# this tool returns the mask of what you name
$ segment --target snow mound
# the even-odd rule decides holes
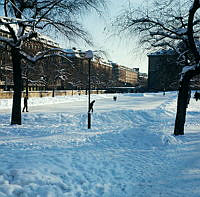
[[[165,145],[171,145],[178,144],[182,144],[182,141],[174,136],[172,135],[163,135],[161,139],[162,139],[162,143]]]

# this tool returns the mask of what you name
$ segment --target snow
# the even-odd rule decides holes
[[[90,50],[89,50],[85,52],[85,57],[89,59],[92,59],[93,57],[93,52]]]
[[[177,92],[167,92],[165,96],[161,93],[116,94],[118,100],[113,102],[113,94],[91,95],[91,99],[96,100],[92,117],[92,128],[87,130],[87,95],[80,95],[57,97],[29,98],[29,112],[22,115],[23,119],[23,125],[10,125],[11,100],[1,99],[0,104],[0,197],[7,197],[113,197],[145,197],[149,196],[174,197],[195,197],[200,196],[200,161],[199,157],[200,149],[200,119],[200,104],[193,99],[190,100],[185,128],[185,136],[172,136],[176,109]]]
[[[155,52],[149,53],[148,56],[152,56],[165,55],[175,55],[175,51],[171,49],[166,50],[162,49],[160,50],[159,50]]]
[[[64,49],[64,52],[68,53],[65,55],[68,57],[79,57],[80,58],[81,57],[79,53],[81,52],[81,51],[74,49]]]
[[[190,71],[191,70],[195,70],[196,64],[192,66],[187,66],[183,67],[182,72],[182,74],[186,74],[185,73]]]
[[[199,65],[200,64],[195,64],[191,66],[186,66],[182,68],[181,76],[180,81],[182,81],[185,74],[190,71],[193,70],[195,70]]]
[[[176,28],[176,33],[182,35],[186,34],[187,32],[187,28],[178,28],[177,30]]]

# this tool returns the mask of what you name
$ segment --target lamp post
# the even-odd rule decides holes
[[[91,127],[91,118],[90,105],[91,101],[90,103],[90,95],[91,91],[90,93],[91,87],[90,75],[91,69],[91,61],[93,57],[93,52],[91,50],[87,50],[89,51],[86,51],[85,56],[86,59],[88,59],[88,129],[92,128]]]

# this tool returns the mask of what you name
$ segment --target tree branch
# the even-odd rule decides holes
[[[194,2],[192,6],[189,11],[188,24],[188,30],[187,32],[189,44],[192,51],[195,57],[195,60],[198,65],[200,58],[200,56],[196,46],[193,34],[194,30],[193,31],[193,26],[194,16],[196,12],[200,7],[200,3],[199,0],[194,0]]]

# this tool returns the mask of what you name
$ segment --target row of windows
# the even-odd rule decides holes
[[[0,36],[8,38],[11,38],[11,35],[7,33],[1,32],[0,31]]]

